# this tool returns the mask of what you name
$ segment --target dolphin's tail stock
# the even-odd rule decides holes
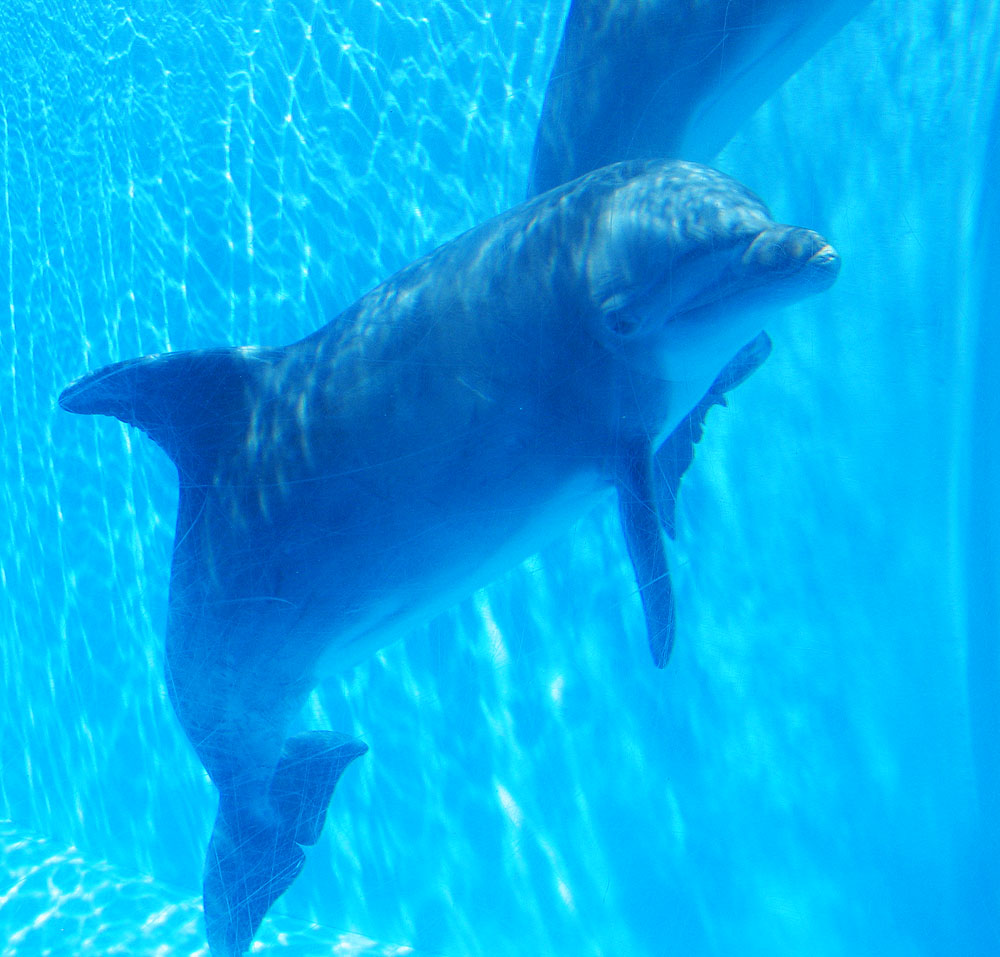
[[[206,858],[204,881],[204,909],[207,933],[212,954],[216,957],[236,957],[246,953],[263,918],[274,901],[292,884],[306,860],[302,848],[318,842],[335,786],[347,765],[367,751],[367,745],[346,735],[329,731],[312,731],[289,739],[273,776],[265,813],[245,807],[238,792],[221,791],[220,804]]]

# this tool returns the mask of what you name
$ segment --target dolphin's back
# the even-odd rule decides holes
[[[759,106],[870,0],[603,0],[573,0],[547,89],[533,152],[528,195],[536,195],[597,168],[630,158],[671,157],[708,163]]]

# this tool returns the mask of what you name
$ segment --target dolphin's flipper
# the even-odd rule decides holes
[[[292,737],[285,744],[270,787],[270,813],[256,814],[241,805],[236,796],[222,796],[206,859],[204,883],[204,906],[207,934],[212,953],[232,957],[245,953],[270,906],[294,881],[306,860],[300,845],[312,846],[318,841],[335,786],[349,763],[369,750],[366,745],[346,735],[328,731],[314,731]]]
[[[737,353],[716,378],[700,402],[672,433],[654,456],[648,446],[641,445],[630,453],[619,473],[618,485],[621,520],[642,600],[650,650],[657,667],[663,668],[668,662],[674,641],[676,624],[675,607],[664,532],[674,539],[676,531],[676,499],[682,477],[693,460],[694,446],[702,438],[705,418],[712,405],[726,405],[725,394],[743,382],[765,361],[773,347],[767,333],[761,333]]]
[[[700,402],[670,435],[656,453],[653,467],[657,485],[656,498],[663,527],[671,539],[676,538],[676,503],[681,480],[693,460],[695,446],[702,438],[706,414],[715,405],[727,405],[725,394],[746,380],[770,355],[772,343],[767,333],[762,333],[741,349],[733,359],[724,367]]]
[[[646,622],[648,642],[655,666],[663,669],[669,660],[675,636],[675,606],[670,578],[666,544],[655,498],[651,449],[646,445],[632,451],[620,472],[618,486],[621,521],[640,592]]]
[[[272,803],[286,829],[290,829],[297,844],[311,846],[318,841],[334,789],[341,775],[351,761],[367,752],[367,745],[347,735],[329,731],[314,731],[294,736],[285,743],[281,760],[275,772],[271,787]]]

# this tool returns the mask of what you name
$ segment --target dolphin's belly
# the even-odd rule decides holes
[[[599,502],[611,485],[603,459],[563,434],[561,442],[539,432],[535,416],[528,431],[491,422],[489,429],[466,430],[408,446],[403,438],[370,444],[355,440],[351,462],[334,454],[312,458],[298,472],[285,457],[281,472],[257,477],[249,491],[220,482],[197,514],[194,533],[179,539],[174,569],[212,567],[211,583],[193,586],[205,608],[224,610],[228,624],[240,620],[241,646],[249,657],[296,659],[292,670],[318,668],[324,673],[351,666],[538,551]],[[200,553],[209,549],[229,555],[229,563],[221,566]],[[189,620],[206,619],[204,611]]]
[[[369,658],[375,651],[405,636],[414,627],[461,600],[540,550],[595,506],[609,493],[609,486],[591,474],[569,482],[529,510],[519,503],[506,510],[501,503],[492,508],[456,510],[426,523],[417,508],[414,522],[400,522],[401,537],[379,542],[357,539],[327,562],[328,575],[316,579],[316,589],[302,599],[302,641],[314,634],[324,647],[317,670],[322,674],[334,673]]]

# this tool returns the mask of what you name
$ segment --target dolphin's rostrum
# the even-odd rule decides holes
[[[676,628],[663,526],[672,533],[674,496],[707,409],[758,366],[770,348],[762,327],[775,305],[827,288],[837,275],[838,255],[816,232],[774,224],[760,199],[722,173],[684,162],[640,161],[604,168],[533,199],[455,239],[399,272],[311,336],[283,348],[223,348],[142,358],[113,365],[72,384],[59,399],[66,411],[112,415],[147,432],[177,463],[180,492],[167,630],[167,683],[178,718],[221,795],[205,869],[205,913],[212,953],[244,954],[270,904],[289,886],[304,862],[301,846],[315,844],[340,773],[366,746],[346,736],[324,731],[288,738],[289,724],[322,672],[349,666],[534,552],[614,489],[641,595],[654,662],[665,665]]]

